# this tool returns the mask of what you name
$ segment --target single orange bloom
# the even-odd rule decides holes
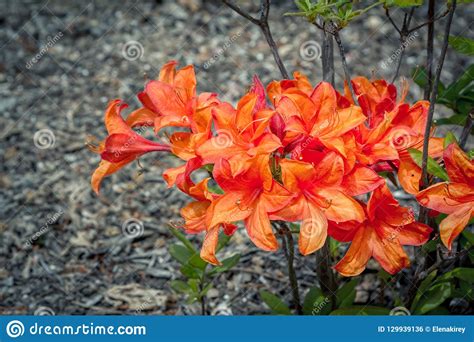
[[[395,274],[403,268],[408,267],[410,263],[409,258],[401,246],[406,245],[412,245],[416,246],[424,244],[429,238],[432,229],[426,225],[416,222],[411,209],[401,207],[398,202],[394,199],[387,186],[383,185],[373,192],[366,206],[367,220],[361,223],[352,222],[336,224],[330,223],[329,234],[337,240],[345,242],[353,241],[345,255],[334,268],[343,276],[356,276],[363,272],[370,258],[374,257],[388,273]]]
[[[212,109],[217,136],[213,137],[197,148],[197,155],[201,156],[205,164],[212,164],[216,163],[223,158],[227,160],[231,166],[232,172],[235,175],[246,170],[252,165],[252,161],[255,157],[268,155],[276,150],[281,146],[281,142],[275,135],[268,131],[269,123],[274,111],[265,108],[265,99],[254,83],[254,88],[239,101],[236,110],[229,103],[223,103],[217,106]]]
[[[299,239],[299,251],[304,255],[310,254],[321,248],[326,240],[327,234],[328,220],[343,222],[353,220],[362,222],[365,218],[363,209],[358,202],[343,193],[339,187],[343,178],[343,162],[335,152],[329,152],[323,160],[315,167],[309,163],[286,159],[280,160],[283,184],[288,190],[296,195],[289,205],[272,214],[271,218],[275,220],[294,221],[301,221]]]
[[[225,193],[213,201],[207,212],[206,225],[209,233],[218,225],[227,224],[243,220],[248,234],[253,243],[260,248],[267,251],[274,251],[278,249],[278,243],[272,229],[269,217],[272,213],[278,211],[290,202],[294,195],[272,179],[268,162],[268,157],[261,157],[254,160],[251,167],[238,175],[233,175],[228,161],[222,159],[215,165],[213,173],[215,180]],[[217,239],[211,239],[212,243],[208,246],[207,253],[214,251],[217,243]],[[213,259],[205,257],[211,263]]]
[[[134,131],[126,122],[122,117],[120,111],[128,106],[119,99],[110,102],[106,111],[104,121],[109,135],[99,146],[96,151],[101,154],[102,160],[99,166],[94,172],[92,176],[91,182],[93,190],[97,193],[99,192],[100,184],[103,178],[114,173],[137,158],[146,153],[154,151],[170,151],[170,146],[154,142],[144,138]]]
[[[420,192],[416,197],[420,204],[426,207],[448,215],[439,225],[441,240],[448,249],[452,249],[452,243],[474,216],[474,163],[460,148],[457,144],[452,143],[445,149],[443,158],[450,181],[436,184]]]

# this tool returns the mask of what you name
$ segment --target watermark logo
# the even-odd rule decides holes
[[[63,32],[59,31],[53,38],[49,37],[46,43],[33,58],[26,63],[26,67],[28,70],[32,68],[49,50],[50,49],[63,37]]]
[[[301,58],[305,61],[313,61],[320,57],[321,55],[321,51],[322,51],[321,47],[315,40],[304,41],[303,43],[300,47],[299,52]]]
[[[8,323],[6,327],[6,332],[8,336],[12,338],[16,338],[23,335],[25,330],[23,323],[17,320],[13,320]]]
[[[406,308],[402,306],[401,306],[393,308],[390,312],[390,315],[395,316],[407,316],[411,315],[410,311]]]
[[[122,231],[125,236],[132,239],[137,238],[143,235],[144,231],[144,227],[143,222],[137,219],[133,218],[126,220],[122,225]]]
[[[227,148],[233,145],[233,141],[231,132],[227,130],[223,129],[219,129],[216,133],[217,133],[217,136],[213,139],[211,141],[213,145],[217,148]]]
[[[34,315],[37,316],[55,316],[55,314],[54,310],[48,307],[44,306],[40,306],[34,311]]]
[[[55,136],[53,132],[49,129],[41,129],[34,134],[33,138],[34,144],[37,148],[42,149],[48,149],[54,147],[55,143]]]
[[[122,50],[122,56],[126,59],[130,61],[134,61],[139,59],[143,56],[144,52],[144,48],[142,44],[139,42],[134,40],[130,40],[123,45]]]

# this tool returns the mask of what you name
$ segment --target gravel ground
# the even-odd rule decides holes
[[[197,306],[185,306],[182,298],[171,291],[169,281],[180,278],[177,263],[171,259],[165,247],[174,240],[167,230],[168,221],[179,219],[179,210],[188,199],[176,190],[168,190],[161,179],[161,171],[176,164],[174,159],[148,156],[105,181],[101,196],[97,197],[90,189],[89,178],[100,159],[83,144],[92,137],[104,138],[103,112],[109,99],[122,98],[133,107],[138,105],[135,95],[143,86],[145,78],[155,78],[162,64],[171,59],[196,66],[199,90],[219,92],[223,100],[233,101],[248,88],[252,75],[257,73],[265,83],[280,77],[268,48],[257,29],[216,1],[104,1],[31,1],[1,0],[0,27],[0,159],[0,314],[194,314],[199,312]],[[242,253],[241,261],[234,271],[221,275],[208,297],[210,311],[215,314],[257,314],[266,312],[257,292],[262,289],[289,295],[283,253],[268,254],[257,250],[241,230],[227,247],[226,254]],[[372,10],[365,20],[359,20],[341,34],[347,48],[347,58],[353,74],[392,78],[395,66],[387,60],[399,48],[396,34],[380,10]],[[318,30],[299,19],[280,15],[293,9],[291,1],[279,1],[272,9],[271,24],[284,61],[290,71],[301,70],[315,82],[321,79],[320,59],[303,61],[300,50],[304,42],[321,40]],[[376,304],[385,299],[378,292],[375,274],[367,273],[359,286],[356,301],[361,304]],[[424,61],[424,30],[419,30],[420,35],[409,45],[401,75],[409,76],[410,70]],[[303,258],[297,256],[296,267],[301,280],[302,292],[314,283],[314,257]],[[446,59],[443,80],[448,83],[467,66],[468,60],[451,51]],[[472,6],[457,13],[453,32],[472,36]],[[145,228],[141,236],[131,239],[121,228],[131,222],[137,222]],[[419,10],[413,21],[421,24],[423,10]],[[411,86],[411,94],[415,99],[420,93],[416,86]],[[138,46],[137,56],[125,47]],[[385,301],[391,301],[391,289],[387,289]],[[341,70],[337,69],[338,83],[341,84]],[[396,19],[401,20],[401,13],[393,13]],[[394,282],[394,290],[403,285]]]

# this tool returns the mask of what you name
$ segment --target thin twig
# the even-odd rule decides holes
[[[323,38],[322,57],[321,55],[322,62],[323,76],[323,80],[330,83],[334,87],[335,83],[335,79],[334,62],[333,36],[325,30],[322,30]]]
[[[434,44],[434,25],[435,21],[433,20],[435,11],[435,0],[429,0],[428,11],[427,17],[429,22],[428,26],[427,43],[427,58],[426,63],[427,81],[424,90],[424,101],[429,99],[432,87],[432,71]]]
[[[282,237],[282,242],[285,256],[287,260],[290,285],[292,289],[292,294],[296,312],[299,316],[303,314],[299,293],[299,289],[298,282],[296,274],[294,267],[294,242],[291,231],[288,228],[286,224],[282,223],[280,226],[280,233]]]
[[[425,128],[423,145],[422,166],[422,174],[421,179],[423,184],[420,186],[423,188],[428,186],[429,182],[427,170],[428,150],[429,145],[429,141],[435,106],[436,99],[438,94],[438,87],[443,66],[447,51],[449,35],[451,27],[453,17],[456,6],[456,0],[452,0],[451,6],[449,10],[449,14],[445,28],[443,43],[440,56],[438,62],[437,67],[430,98],[430,102],[426,124]]]
[[[409,36],[409,27],[414,13],[415,7],[413,7],[409,14],[405,13],[402,26],[400,30],[392,19],[389,17],[391,22],[395,29],[399,32],[400,36],[400,53],[397,64],[396,71],[392,80],[392,83],[394,83],[398,77],[401,66],[405,52],[406,46],[407,37]],[[389,16],[388,9],[386,9],[386,14]]]
[[[350,74],[345,55],[345,51],[339,34],[339,30],[335,29],[333,33],[334,38],[339,49],[341,59],[344,72],[345,76],[351,95],[353,102],[356,103],[356,98],[354,90],[352,85],[351,78]]]
[[[449,13],[449,9],[448,8],[445,12],[438,16],[433,18],[434,19],[429,20],[426,22],[414,27],[409,30],[409,33],[411,33],[418,30],[419,29],[427,25],[431,24],[436,21],[444,17]]]
[[[389,12],[389,8],[387,7],[385,7],[385,11],[386,15],[394,28],[395,28],[400,35],[402,34],[401,30],[398,27],[392,18]]]
[[[224,4],[225,4],[234,11],[254,24],[260,27],[261,30],[270,48],[275,61],[284,79],[289,79],[289,75],[285,67],[279,54],[277,46],[273,38],[269,25],[268,20],[270,8],[270,0],[261,0],[260,13],[259,19],[256,18],[243,11],[241,8],[230,1],[226,0],[222,0]]]
[[[468,115],[467,115],[465,124],[463,128],[463,130],[460,137],[459,144],[461,148],[464,148],[467,142],[467,140],[470,134],[473,127],[474,115],[474,109],[473,107]]]

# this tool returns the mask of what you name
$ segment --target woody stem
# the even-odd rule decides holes
[[[317,266],[316,270],[318,277],[320,287],[325,296],[330,300],[333,311],[336,307],[336,298],[335,294],[337,287],[336,280],[333,273],[331,266],[331,257],[329,245],[329,238],[328,238],[322,248],[316,252],[316,256]]]
[[[292,292],[293,300],[295,307],[296,312],[298,315],[302,315],[302,308],[300,300],[299,291],[299,287],[297,278],[296,273],[294,267],[294,242],[292,234],[290,230],[285,223],[281,223],[279,232],[282,238],[282,243],[286,259],[287,259],[289,279]]]
[[[429,182],[427,168],[429,141],[435,108],[435,104],[438,93],[438,87],[443,66],[448,46],[449,35],[453,17],[456,6],[456,0],[453,0],[449,9],[449,13],[445,29],[443,42],[440,56],[438,62],[430,96],[430,102],[426,124],[425,128],[423,146],[422,163],[421,167],[422,171],[421,179],[422,183],[421,190],[429,186]],[[419,221],[423,222],[426,221],[426,210],[422,208],[420,210]]]

